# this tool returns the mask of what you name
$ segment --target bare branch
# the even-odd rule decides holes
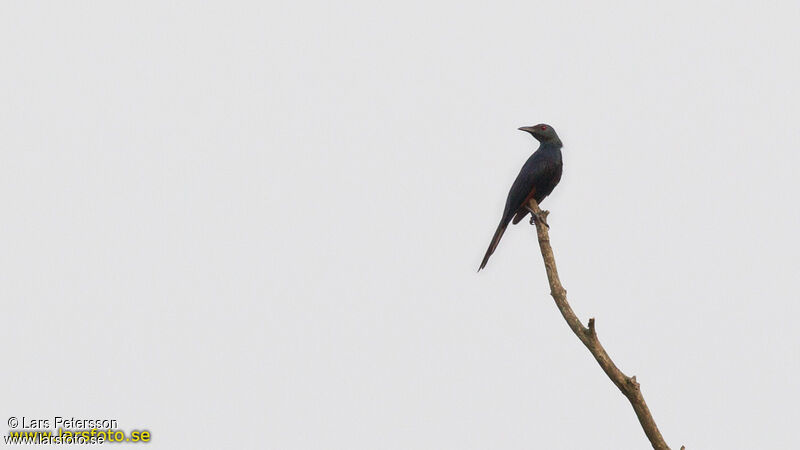
[[[573,332],[587,348],[606,374],[628,400],[631,404],[643,429],[654,449],[659,450],[669,450],[655,422],[641,393],[640,386],[635,377],[628,377],[617,367],[598,340],[595,325],[595,319],[591,318],[588,323],[588,327],[584,327],[573,311],[566,298],[566,292],[559,279],[553,252],[550,243],[546,218],[549,212],[541,210],[535,200],[531,199],[529,205],[533,215],[532,221],[536,226],[538,239],[552,295],[559,310]]]

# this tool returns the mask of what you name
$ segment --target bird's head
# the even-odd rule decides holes
[[[529,133],[540,142],[550,142],[561,141],[552,126],[545,124],[537,124],[539,125],[520,127],[519,130],[524,131]]]

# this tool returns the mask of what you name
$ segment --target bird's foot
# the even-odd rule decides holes
[[[531,215],[530,224],[534,226],[538,220],[542,224],[549,229],[550,227],[546,220],[549,213],[550,212],[545,210],[541,210],[537,213],[529,208]]]

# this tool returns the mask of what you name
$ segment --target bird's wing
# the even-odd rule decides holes
[[[518,209],[515,215],[512,220],[512,222],[515,226],[517,224],[526,217],[529,213],[529,211],[523,206]]]
[[[508,195],[503,215],[484,257],[479,270],[484,268],[489,258],[495,250],[507,226],[512,221],[515,225],[527,215],[527,202],[534,197],[539,203],[548,195],[559,181],[561,174],[561,164],[559,160],[555,160],[538,149],[526,162],[512,185]]]
[[[547,161],[539,152],[535,152],[526,162],[521,169],[510,190],[508,196],[504,216],[511,218],[536,192],[540,180],[547,178],[551,170]]]
[[[518,224],[528,213],[528,201],[533,198],[540,202],[547,197],[558,182],[561,175],[561,167],[559,163],[544,157],[535,152],[521,170],[510,191],[506,207],[506,214],[513,214],[512,224]]]

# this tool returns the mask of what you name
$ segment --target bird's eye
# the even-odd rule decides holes
[[[547,126],[542,126],[539,128],[543,131],[547,129]]]

